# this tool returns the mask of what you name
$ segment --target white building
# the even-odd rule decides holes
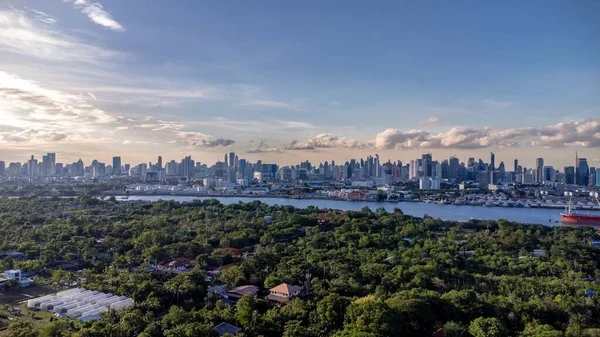
[[[12,269],[14,270],[8,270],[4,271],[3,276],[9,279],[14,279],[18,282],[20,287],[26,287],[32,284],[34,280],[30,278],[26,278],[22,277],[22,271],[17,269]]]
[[[419,179],[419,188],[422,190],[439,190],[440,188],[441,180],[437,178],[423,177]]]

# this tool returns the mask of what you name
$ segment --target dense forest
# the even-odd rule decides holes
[[[35,275],[36,284],[45,284],[57,290],[75,286],[131,297],[136,301],[135,306],[124,311],[106,313],[98,320],[81,323],[60,317],[42,325],[12,324],[8,329],[10,336],[155,337],[217,336],[216,326],[224,321],[240,328],[239,336],[284,336],[288,337],[463,336],[469,337],[520,336],[600,336],[600,250],[590,243],[598,237],[595,229],[524,225],[501,220],[497,222],[475,221],[461,223],[405,216],[399,208],[388,214],[384,209],[353,211],[326,210],[315,207],[296,209],[290,206],[269,206],[259,201],[227,205],[211,200],[184,203],[170,202],[121,202],[84,197],[74,199],[38,198],[0,199],[0,251],[24,252],[24,259],[0,258],[0,270],[18,268]],[[285,282],[303,287],[302,294],[282,304],[265,299],[269,289]],[[220,285],[227,289],[243,285],[257,285],[261,290],[257,296],[246,295],[235,301],[226,300],[211,290]],[[191,260],[189,270],[179,273],[159,270],[155,267],[182,257]]]

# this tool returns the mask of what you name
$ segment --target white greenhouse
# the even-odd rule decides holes
[[[134,300],[124,296],[119,296],[108,293],[103,293],[82,288],[74,288],[54,294],[28,300],[27,304],[29,308],[35,308],[64,315],[71,318],[78,318],[83,321],[99,318],[101,313],[111,310],[121,310],[134,305]]]

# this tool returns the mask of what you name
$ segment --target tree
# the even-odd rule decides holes
[[[556,329],[550,325],[545,324],[541,324],[537,322],[528,323],[524,329],[519,336],[522,337],[564,337],[564,333]]]
[[[69,326],[66,320],[56,320],[44,326],[39,329],[39,337],[66,337],[71,335],[70,331],[68,330]]]
[[[227,268],[222,271],[220,277],[221,280],[227,284],[232,287],[239,285],[241,281],[245,280],[245,275],[241,268],[238,266],[233,266],[228,268]]]
[[[494,318],[489,318],[479,317],[472,321],[468,329],[469,333],[475,337],[507,337],[508,333],[506,329],[502,323],[498,319]]]
[[[235,306],[236,308],[236,318],[239,323],[245,328],[250,327],[252,323],[253,314],[256,305],[256,301],[253,296],[249,295],[245,295],[238,300]]]
[[[38,335],[36,331],[30,323],[28,323],[21,321],[19,321],[9,326],[8,335],[12,337],[37,337]]]

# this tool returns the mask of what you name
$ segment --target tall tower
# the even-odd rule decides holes
[[[495,154],[492,152],[490,152],[490,169],[491,171],[495,170]]]
[[[121,158],[120,156],[116,156],[114,157],[113,158],[113,163],[112,167],[113,171],[113,175],[121,175],[122,171],[122,167]]]

